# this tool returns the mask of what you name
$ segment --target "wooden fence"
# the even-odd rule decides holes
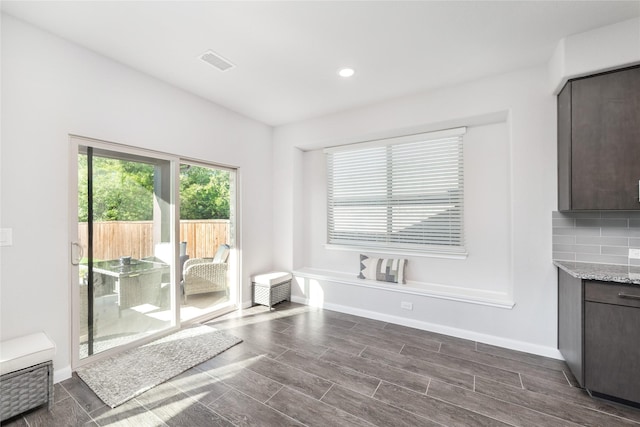
[[[154,255],[153,228],[153,221],[108,221],[108,222],[94,222],[94,237],[93,256],[95,260],[105,260],[116,259],[122,256],[130,256],[138,259]],[[181,220],[180,225],[180,242],[187,242],[187,255],[193,258],[214,256],[219,244],[230,243],[230,231],[229,220]],[[83,222],[78,224],[79,241],[81,242],[85,256],[87,255],[88,230],[87,223]]]

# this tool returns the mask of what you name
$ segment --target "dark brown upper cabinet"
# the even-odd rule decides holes
[[[558,210],[563,211],[588,210],[640,210],[640,66],[569,80],[558,96]]]

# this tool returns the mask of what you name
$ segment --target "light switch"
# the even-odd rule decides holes
[[[0,231],[0,246],[12,246],[12,228],[1,228]]]

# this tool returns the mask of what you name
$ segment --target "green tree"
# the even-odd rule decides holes
[[[151,220],[153,216],[154,190],[154,165],[95,156],[93,160],[93,216],[95,221],[132,221]],[[182,164],[180,176],[180,189],[181,205],[180,214],[182,219],[228,219],[230,190],[229,183],[230,174],[226,171]],[[86,222],[88,218],[87,193],[88,172],[86,155],[80,155],[78,167],[78,191],[79,195],[78,212],[79,221]]]
[[[147,164],[95,156],[93,160],[93,217],[95,221],[132,221],[151,220],[153,213],[153,178],[154,166]],[[79,161],[78,191],[79,195],[79,221],[88,221],[88,179],[87,156],[81,154]]]
[[[226,171],[201,167],[198,166],[184,165],[181,171],[180,178],[180,215],[181,219],[229,219],[230,210],[229,206],[230,192],[229,182],[230,174]]]

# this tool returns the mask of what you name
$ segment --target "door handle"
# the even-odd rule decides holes
[[[623,292],[618,293],[618,295],[621,298],[629,299],[640,300],[640,295],[627,294]]]
[[[77,242],[71,242],[71,264],[74,265],[79,265],[81,260],[83,256],[83,249],[81,245]],[[74,257],[74,252],[74,248],[77,248],[77,251],[75,251],[77,253],[77,257]]]

